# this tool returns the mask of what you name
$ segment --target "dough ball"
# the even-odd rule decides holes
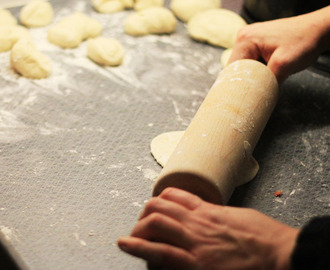
[[[17,24],[17,20],[16,19],[11,13],[11,12],[5,9],[1,9],[0,7],[0,26],[5,25],[15,25]]]
[[[159,135],[152,140],[150,145],[151,151],[151,153],[157,162],[163,167],[164,167],[181,139],[184,135],[184,131],[171,131],[173,132],[169,132],[163,133]]]
[[[33,40],[32,39],[32,37],[29,32],[26,28],[18,25],[8,25],[6,26],[0,26],[0,52],[5,52],[10,50],[18,40],[23,39]]]
[[[53,26],[48,30],[48,40],[52,43],[60,47],[65,48],[74,48],[78,47],[83,40],[90,38],[94,38],[98,36],[102,33],[102,27],[100,23],[96,20],[89,17],[82,13],[78,12],[64,18],[59,22]]]
[[[30,2],[24,6],[21,10],[20,15],[20,20],[22,24],[27,26],[28,27],[38,27],[45,26],[51,23],[53,19],[54,15],[53,8],[51,4],[47,1],[36,0]]]
[[[101,65],[108,66],[116,66],[121,64],[123,60],[124,54],[124,49],[120,42],[115,39],[109,38],[99,37],[94,39],[89,39],[87,43],[87,56],[95,62]]]
[[[210,44],[226,48],[230,48],[234,46],[239,29],[243,27],[246,23],[239,15],[232,11],[224,9],[212,9],[196,14],[188,23],[188,30],[191,37],[196,40],[210,43]]]
[[[164,0],[136,0],[135,2],[134,9],[138,11],[154,6],[163,6],[164,4]]]
[[[171,11],[163,7],[149,7],[149,8],[136,12],[130,15],[126,20],[124,28],[126,33],[133,36],[139,36],[151,34],[168,34],[174,32],[176,29],[177,21],[175,17]]]
[[[232,48],[230,48],[225,50],[224,50],[221,56],[220,62],[223,69],[224,68],[228,65],[228,63],[229,59],[232,53]]]
[[[185,22],[188,22],[192,17],[198,13],[209,9],[213,9],[220,8],[221,6],[221,1],[219,0],[172,0],[171,3],[170,7],[176,16],[181,20]]]
[[[95,9],[96,10],[101,13],[112,13],[121,11],[127,8],[132,8],[134,4],[134,0],[92,0],[92,5]]]
[[[13,69],[25,77],[35,79],[39,79],[48,77],[51,73],[51,62],[49,58],[45,55],[38,51],[32,41],[28,40],[21,39],[13,46],[10,57],[11,61],[11,65]]]

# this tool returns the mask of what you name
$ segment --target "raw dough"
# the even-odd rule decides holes
[[[163,133],[159,135],[152,140],[150,145],[151,149],[151,153],[158,163],[163,167],[165,166],[170,156],[171,156],[179,142],[183,136],[184,135],[184,131],[171,131],[173,132],[169,132]]]
[[[29,32],[26,28],[18,25],[7,25],[5,26],[0,26],[0,52],[5,52],[10,50],[18,40],[23,39],[27,39],[32,40],[32,37]]]
[[[97,20],[93,19],[82,13],[77,12],[64,18],[58,23],[50,28],[48,31],[48,40],[52,43],[60,47],[65,48],[74,48],[78,47],[83,40],[90,38],[94,38],[98,36],[102,33],[102,26]]]
[[[134,0],[92,0],[92,4],[95,9],[99,12],[102,13],[112,13],[116,12],[121,11],[127,8],[132,8],[134,4]]]
[[[181,20],[185,22],[187,22],[195,15],[200,12],[210,9],[220,8],[221,6],[221,1],[219,0],[172,0],[171,3],[170,7],[176,16]]]
[[[196,40],[200,41],[207,42],[213,45],[228,48],[232,48],[236,40],[237,33],[246,23],[239,15],[232,11],[224,9],[212,9],[196,14],[188,23],[188,30],[191,37]]]
[[[244,144],[245,156],[246,161],[242,168],[241,169],[240,173],[241,173],[240,177],[240,181],[238,181],[237,186],[239,186],[247,183],[253,179],[257,174],[259,170],[259,165],[252,155],[252,151],[253,152],[250,144],[248,141],[244,141],[243,144]]]
[[[106,66],[116,66],[121,64],[123,60],[124,54],[124,49],[120,42],[115,39],[109,38],[99,37],[94,39],[89,39],[87,43],[87,53],[88,57],[98,64]]]
[[[232,53],[232,48],[230,48],[225,50],[224,50],[221,56],[220,62],[223,69],[224,68],[228,65],[228,63],[229,59]]]
[[[164,4],[164,0],[136,0],[135,2],[134,9],[138,11],[141,10],[148,8],[152,6],[163,6]]]
[[[129,16],[126,21],[124,28],[126,33],[133,36],[138,36],[152,34],[168,34],[174,32],[176,29],[177,21],[175,17],[171,11],[166,8],[162,7],[150,7],[148,8],[134,13]]]
[[[49,76],[51,72],[51,62],[49,58],[45,55],[38,51],[32,41],[28,40],[21,39],[16,43],[12,49],[10,57],[11,61],[12,68],[25,77],[34,79],[38,79],[45,78]]]
[[[173,131],[169,132],[163,133],[157,136],[152,140],[150,145],[151,153],[157,162],[163,167],[166,165],[170,157],[174,151],[183,136],[185,131]],[[244,145],[246,162],[241,169],[240,181],[238,181],[237,186],[242,185],[252,180],[256,175],[259,169],[259,165],[257,161],[253,158],[251,146],[248,141],[244,141]]]
[[[17,20],[16,19],[11,13],[11,12],[5,9],[1,9],[0,7],[0,26],[5,25],[15,25],[17,24]]]
[[[49,1],[45,1],[39,0],[35,0],[30,2],[24,6],[21,10],[20,15],[20,20],[22,24],[28,27],[38,27],[45,26],[51,23],[53,19],[54,15],[53,8]]]

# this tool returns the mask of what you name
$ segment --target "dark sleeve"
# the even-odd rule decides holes
[[[303,227],[298,237],[296,245],[291,258],[292,270],[330,270],[330,215],[325,217],[320,217],[312,219],[307,225]]]

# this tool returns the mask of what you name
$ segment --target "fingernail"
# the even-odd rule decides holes
[[[119,238],[117,243],[120,249],[126,252],[129,250],[128,246],[126,242],[128,239],[128,237],[123,237]]]

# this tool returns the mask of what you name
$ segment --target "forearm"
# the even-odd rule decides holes
[[[312,21],[311,27],[311,31],[318,31],[319,33],[319,40],[317,46],[318,44],[319,53],[321,53],[327,50],[330,50],[330,5],[326,7],[308,14],[302,15],[303,16],[309,17],[308,19]]]

